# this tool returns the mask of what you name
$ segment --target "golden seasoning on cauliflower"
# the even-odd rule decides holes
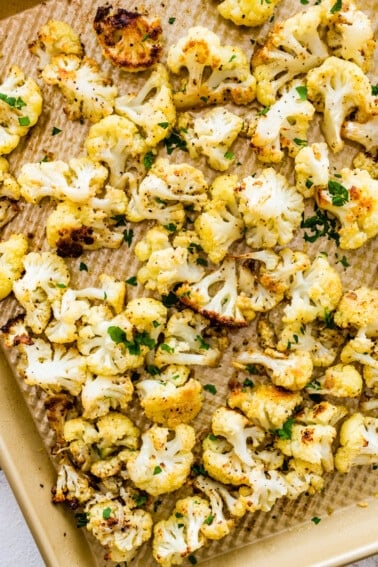
[[[203,389],[200,381],[190,376],[191,372],[189,367],[175,364],[172,364],[160,371],[156,366],[147,366],[147,371],[152,374],[150,378],[145,378],[137,383],[136,390],[140,398],[141,405],[147,417],[154,422],[172,429],[181,423],[189,423],[196,417],[202,408],[203,398]]]
[[[362,365],[362,372],[365,384],[368,388],[372,389],[374,393],[378,391],[378,343],[376,338],[370,338],[366,336],[364,329],[361,329],[356,336],[348,341],[343,348],[340,354],[340,358],[343,363],[357,363]]]
[[[87,419],[93,419],[106,414],[112,409],[126,410],[132,398],[134,387],[130,377],[126,375],[120,376],[99,376],[88,378],[84,384],[81,393],[81,401],[83,408],[83,416]]]
[[[127,469],[131,479],[136,486],[154,496],[174,491],[183,486],[190,472],[193,459],[192,450],[195,444],[195,430],[187,424],[178,424],[173,430],[155,425],[148,429],[142,436],[142,443],[140,449],[131,455],[127,464]],[[172,432],[174,437],[170,438]]]
[[[266,168],[257,176],[250,176],[243,179],[236,188],[238,207],[247,229],[245,236],[247,244],[254,248],[271,248],[278,244],[283,245],[287,244],[292,240],[295,230],[299,228],[304,210],[303,196],[298,192],[294,186],[290,186],[285,176],[276,172],[273,168]]]
[[[242,238],[243,234],[244,224],[238,209],[234,188],[237,184],[238,180],[236,175],[226,174],[215,178],[210,187],[210,198],[205,205],[202,212],[197,216],[194,222],[194,228],[199,237],[201,246],[213,263],[217,264],[223,260],[232,244]]]
[[[85,117],[92,122],[97,122],[113,112],[115,99],[118,93],[118,88],[112,85],[109,78],[103,75],[97,62],[90,58],[86,57],[82,59],[75,54],[60,54],[53,57],[50,63],[43,68],[42,77],[47,85],[58,86],[64,96],[66,103],[63,110],[70,120],[78,120]]]
[[[40,88],[36,82],[30,77],[26,77],[23,71],[18,66],[13,65],[6,76],[0,81],[0,110],[1,126],[0,155],[8,154],[16,148],[20,141],[37,122],[42,110],[43,99]]]
[[[13,234],[6,240],[0,241],[0,300],[8,296],[12,291],[14,283],[17,280],[21,277],[24,267],[23,261],[27,253],[28,246],[28,242],[25,236],[21,234]]]
[[[327,186],[329,178],[329,167],[328,148],[327,144],[323,142],[319,142],[306,146],[302,147],[295,157],[295,181],[297,190],[306,198],[313,197],[316,190]]]
[[[249,63],[245,54],[239,47],[228,45],[222,45],[218,36],[210,30],[201,26],[196,26],[189,29],[186,36],[181,38],[169,48],[167,59],[168,68],[174,75],[178,75],[184,67],[189,75],[181,83],[181,87],[174,95],[175,106],[180,109],[189,107],[223,103],[229,98],[236,104],[243,105],[250,103],[255,97],[255,78],[250,74]]]
[[[203,546],[206,542],[206,538],[203,532],[203,529],[211,516],[211,510],[208,500],[197,495],[195,496],[190,496],[178,500],[172,513],[167,520],[161,520],[155,524],[153,532],[153,556],[157,563],[163,567],[170,567],[176,565],[181,565],[184,559]]]
[[[316,108],[304,97],[300,95],[303,84],[298,80],[291,83],[284,87],[281,97],[269,107],[266,112],[260,113],[250,125],[249,130],[251,137],[251,145],[256,151],[259,160],[266,163],[279,163],[284,157],[284,148],[287,148],[289,157],[294,157],[307,142],[307,133]]]
[[[96,445],[96,449],[100,457],[106,457],[121,449],[127,448],[135,451],[139,447],[140,441],[140,430],[129,417],[119,412],[113,411],[97,418],[96,425],[98,432],[98,439]]]
[[[271,384],[259,384],[251,388],[240,386],[231,390],[227,402],[230,407],[240,409],[247,418],[267,431],[282,428],[285,422],[290,418],[294,411],[302,401],[302,396],[299,391],[293,392]]]
[[[84,49],[79,36],[71,26],[65,22],[57,20],[50,20],[40,28],[37,33],[37,38],[28,44],[30,52],[39,57],[39,67],[42,69],[51,62],[52,58],[61,54],[72,54],[81,57],[84,55]]]
[[[353,365],[340,363],[333,366],[329,366],[325,371],[324,375],[317,378],[311,382],[306,386],[306,390],[310,393],[314,394],[329,395],[342,398],[347,397],[357,398],[361,395],[363,388],[363,381],[360,373]]]
[[[330,179],[326,188],[317,190],[316,197],[319,207],[332,213],[338,220],[340,224],[337,229],[340,239],[340,249],[356,249],[378,234],[378,200],[376,194],[378,186],[378,181],[372,178],[367,171],[356,169],[343,168],[340,172],[340,177],[336,180]]]
[[[95,490],[91,487],[89,477],[82,472],[78,472],[71,464],[65,463],[59,464],[56,482],[52,490],[52,501],[55,503],[66,503],[73,509],[77,508],[80,504],[83,504],[90,500],[94,495]]]
[[[226,19],[231,20],[234,24],[242,26],[254,27],[259,26],[268,21],[273,16],[276,5],[279,5],[280,0],[272,0],[268,2],[257,0],[223,0],[218,6],[217,8],[221,16]]]
[[[137,125],[141,130],[145,139],[145,142],[148,147],[156,147],[158,143],[168,137],[171,133],[176,122],[176,109],[173,100],[172,88],[169,81],[169,76],[167,70],[164,65],[158,64],[144,84],[136,94],[120,96],[115,101],[115,112],[126,117]]]
[[[310,353],[298,350],[287,354],[268,348],[261,352],[259,351],[248,350],[244,351],[235,358],[233,363],[236,368],[244,369],[248,365],[253,364],[261,365],[266,368],[273,384],[279,387],[294,391],[300,390],[305,387],[312,377],[313,365]]]
[[[85,507],[85,513],[88,519],[86,524],[86,528],[104,547],[106,551],[105,559],[117,562],[126,562],[131,561],[142,544],[150,539],[152,532],[152,519],[149,513],[141,509],[130,506],[128,501],[125,502],[121,497],[117,499],[112,499],[108,497],[104,497],[99,500],[95,497],[88,501]]]
[[[339,327],[356,331],[360,330],[369,336],[375,336],[377,332],[378,322],[378,290],[374,288],[370,288],[365,285],[354,290],[349,290],[345,291],[337,308],[334,315],[334,321]]]
[[[352,140],[353,142],[357,142],[363,146],[368,154],[373,158],[377,156],[378,148],[378,115],[375,114],[367,120],[363,122],[359,122],[355,120],[347,120],[342,124],[341,134],[344,139]],[[353,163],[355,167],[358,167],[354,161]],[[369,169],[366,167],[361,167],[361,169]]]
[[[373,417],[367,416],[357,412],[344,421],[340,430],[340,441],[341,445],[337,450],[335,457],[335,465],[338,472],[345,473],[349,471],[353,466],[368,464],[376,464],[378,461],[378,444],[377,440],[378,428],[378,419]]]
[[[326,59],[320,66],[310,70],[307,75],[307,86],[308,98],[314,105],[317,111],[321,112],[323,116],[321,127],[328,146],[335,153],[343,149],[344,143],[341,134],[342,123],[354,112],[357,120],[363,122],[369,118],[373,101],[371,93],[370,81],[357,64],[332,56]]]
[[[328,49],[321,36],[324,8],[320,5],[308,7],[305,12],[300,12],[281,22],[274,24],[263,45],[255,50],[252,57],[252,67],[254,76],[256,80],[256,96],[259,102],[265,106],[274,104],[284,85],[296,77],[321,64],[328,56]]]
[[[93,25],[95,33],[104,55],[114,65],[125,71],[132,72],[144,71],[155,65],[160,60],[162,49],[162,30],[160,19],[155,16],[151,16],[146,12],[131,11],[121,8],[114,9],[111,5],[97,7]]]
[[[177,124],[181,137],[186,143],[186,147],[191,157],[195,159],[202,155],[206,157],[209,166],[218,171],[227,171],[236,159],[234,153],[231,149],[242,129],[244,122],[242,118],[224,107],[218,106],[195,118],[188,113],[184,113],[179,116]]]

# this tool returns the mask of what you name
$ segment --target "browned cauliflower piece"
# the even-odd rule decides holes
[[[99,6],[96,12],[93,25],[100,45],[103,51],[104,56],[116,66],[126,71],[131,72],[143,71],[151,67],[159,61],[162,49],[161,37],[162,29],[158,16],[149,18],[147,12],[141,13],[136,10],[132,12],[122,8],[114,10],[110,4],[105,6]]]

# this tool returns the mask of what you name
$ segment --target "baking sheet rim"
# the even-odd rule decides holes
[[[61,507],[52,506],[50,498],[50,489],[54,471],[19,388],[5,359],[4,354],[0,352],[0,379],[3,393],[0,397],[0,462],[45,562],[48,567],[63,567],[69,558],[71,566],[89,567],[93,565],[89,547],[82,534],[74,525],[73,517]],[[207,567],[248,567],[252,558],[254,567],[266,567],[267,558],[270,564],[282,567],[292,567],[294,552],[297,566],[306,567],[334,567],[347,564],[378,552],[378,536],[375,524],[378,513],[378,498],[370,498],[367,507],[355,505],[339,510],[315,525],[311,522],[266,538],[206,562]],[[37,489],[43,486],[44,490]]]

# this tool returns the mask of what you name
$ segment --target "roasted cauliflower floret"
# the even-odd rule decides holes
[[[200,240],[200,244],[212,262],[216,264],[222,261],[226,255],[231,245],[242,238],[243,234],[244,224],[238,209],[234,188],[237,184],[237,177],[234,175],[228,175],[224,174],[215,178],[210,188],[210,199],[205,205],[203,211],[195,218],[194,226]]]
[[[247,230],[245,236],[247,244],[254,248],[271,248],[278,244],[285,245],[293,238],[294,232],[300,225],[304,208],[303,196],[296,190],[294,186],[290,186],[287,180],[282,174],[276,173],[273,168],[266,168],[256,177],[251,176],[244,178],[236,188],[239,209]]]
[[[163,567],[169,567],[182,564],[184,558],[203,546],[206,542],[206,538],[203,533],[203,528],[208,520],[211,516],[211,509],[207,499],[197,496],[191,496],[178,500],[172,513],[167,520],[162,520],[156,523],[154,527],[153,548],[153,556],[157,563]]]
[[[27,202],[35,204],[40,202],[44,197],[49,197],[59,201],[64,200],[69,200],[76,203],[86,203],[97,194],[101,192],[108,176],[108,170],[97,161],[84,157],[71,159],[68,163],[61,160],[45,162],[29,163],[23,164],[17,179],[20,186],[21,195]]]
[[[59,299],[68,285],[70,280],[70,276],[68,268],[63,259],[51,252],[29,252],[23,259],[24,275],[13,283],[13,291],[18,301],[26,311],[25,324],[31,328],[34,333],[39,334],[44,330],[50,320],[51,312],[51,308],[53,301]]]
[[[308,97],[318,111],[323,113],[322,128],[326,141],[333,152],[339,152],[345,146],[341,136],[342,123],[355,111],[357,120],[362,122],[368,118],[371,111],[372,101],[370,81],[359,66],[354,63],[332,56],[326,59],[320,66],[309,71],[307,75],[307,87]]]
[[[182,310],[184,311],[174,313],[170,318],[164,331],[164,342],[158,345],[155,358],[155,364],[160,367],[171,364],[208,366],[212,367],[216,365],[221,355],[219,347],[219,341],[209,338],[203,336],[209,324],[207,319],[189,309]]]
[[[91,126],[85,141],[85,147],[89,157],[93,160],[99,162],[104,163],[109,170],[109,183],[116,188],[124,188],[127,180],[125,173],[130,161],[137,163],[140,157],[146,150],[146,142],[139,133],[138,129],[132,121],[125,117],[112,114],[101,119],[95,124]]]
[[[149,17],[148,12],[129,11],[122,8],[113,9],[112,5],[105,5],[97,8],[93,24],[96,35],[104,55],[114,65],[125,71],[134,72],[146,70],[156,64],[160,60],[162,49],[162,29],[159,17]]]
[[[218,6],[217,8],[221,16],[232,21],[235,25],[254,27],[261,25],[272,17],[276,6],[281,0],[273,0],[269,2],[261,2],[261,0],[223,0]]]
[[[255,118],[255,122],[250,125],[252,147],[257,151],[257,155],[259,160],[266,163],[279,163],[284,157],[284,148],[287,148],[290,157],[294,157],[299,151],[302,146],[307,143],[307,134],[309,126],[315,112],[314,106],[304,97],[299,95],[300,90],[303,86],[300,81],[295,81],[284,88],[282,95],[277,101],[272,104],[266,112],[260,114]]]
[[[363,387],[363,381],[360,373],[353,365],[340,363],[326,368],[324,375],[317,378],[306,386],[306,390],[313,394],[328,395],[341,398],[348,397],[360,397]]]
[[[124,502],[119,499],[110,499],[106,497],[97,502],[95,497],[86,504],[85,510],[88,520],[86,528],[106,549],[106,559],[116,562],[127,562],[133,559],[138,550],[142,544],[150,539],[152,532],[152,519],[149,513],[141,509],[136,509],[131,507],[128,502]]]
[[[238,368],[245,368],[246,365],[255,364],[261,365],[267,369],[272,382],[276,386],[295,391],[302,389],[311,379],[313,367],[311,356],[307,351],[300,351],[290,352],[286,355],[277,351],[271,349],[267,349],[263,352],[255,351],[245,351],[240,354],[234,360],[234,366]]]
[[[208,111],[201,116],[193,117],[188,113],[184,113],[179,117],[177,125],[181,136],[186,141],[186,147],[191,157],[195,159],[202,155],[206,157],[209,166],[218,171],[225,171],[231,166],[235,159],[235,156],[231,149],[233,144],[237,138],[243,127],[243,119],[224,107],[218,106]]]
[[[156,147],[158,143],[165,139],[171,134],[176,121],[176,111],[173,100],[172,88],[169,81],[168,73],[164,65],[159,64],[146,81],[140,90],[135,95],[126,95],[118,97],[115,102],[115,111],[119,114],[126,117],[137,125],[141,130],[145,139],[145,142],[148,147]]]
[[[378,290],[374,288],[370,288],[366,286],[362,286],[354,290],[347,290],[343,295],[334,315],[334,321],[339,327],[353,331],[357,331],[368,336],[376,336],[378,331]]]
[[[154,422],[169,428],[174,428],[180,423],[188,423],[194,419],[201,409],[203,401],[203,389],[200,381],[194,378],[190,377],[190,369],[185,366],[171,364],[167,366],[164,370],[156,372],[156,368],[152,366],[154,377],[143,379],[137,383],[136,389],[140,398],[141,405],[147,417]]]
[[[189,474],[193,459],[192,449],[195,443],[195,433],[193,428],[186,424],[179,424],[173,430],[174,438],[169,438],[171,430],[167,428],[154,425],[142,435],[142,444],[140,450],[131,455],[128,461],[127,466],[130,477],[136,486],[154,496],[175,491],[183,485]]]
[[[23,260],[27,252],[28,246],[28,242],[25,236],[21,233],[19,234],[13,234],[6,240],[0,241],[0,300],[3,299],[12,292],[14,282],[21,276],[24,268]]]
[[[51,344],[40,338],[36,338],[29,344],[22,344],[18,347],[21,353],[21,358],[18,367],[19,372],[24,378],[26,383],[30,385],[36,385],[50,393],[55,393],[63,390],[69,392],[75,396],[79,395],[83,385],[88,376],[88,368],[86,359],[78,351],[74,346],[67,349],[61,345],[55,345],[53,349]]]
[[[28,46],[32,54],[39,56],[39,67],[42,69],[51,62],[52,58],[57,55],[66,54],[72,54],[81,57],[84,55],[84,50],[79,36],[71,26],[65,22],[57,20],[50,20],[38,30],[37,37],[34,41],[30,42]]]
[[[154,219],[163,225],[175,224],[176,227],[183,224],[185,216],[184,206],[190,206],[198,212],[207,200],[207,184],[202,172],[193,166],[185,163],[177,164],[170,163],[167,159],[161,158],[156,161],[138,187],[132,189],[127,211],[127,218],[131,221],[137,222],[147,219]]]
[[[117,377],[119,376],[97,376],[94,378],[87,379],[83,386],[81,393],[81,401],[83,408],[83,417],[87,419],[94,419],[99,417],[108,413],[110,409],[115,409],[126,410],[131,400],[134,389],[131,379],[127,376]]]
[[[373,417],[365,416],[358,412],[347,419],[342,425],[340,431],[340,441],[341,445],[338,449],[335,456],[335,464],[337,471],[344,473],[349,471],[353,466],[369,464],[376,464],[378,461],[378,441],[377,437],[378,431],[378,419]]]
[[[90,500],[94,495],[94,490],[90,485],[90,479],[82,472],[77,471],[71,464],[64,463],[59,466],[58,470],[56,483],[52,489],[52,501],[55,503],[67,503],[72,509],[76,509],[81,504],[83,504]]]
[[[64,111],[70,120],[78,120],[85,117],[92,122],[96,122],[113,112],[115,99],[118,93],[117,88],[111,84],[109,79],[101,74],[100,68],[97,62],[87,57],[81,58],[73,54],[61,54],[53,57],[50,63],[43,68],[42,77],[47,84],[59,87],[66,101]]]
[[[252,388],[239,387],[232,390],[228,397],[228,405],[232,408],[238,408],[251,422],[255,423],[267,431],[282,428],[283,424],[291,417],[294,411],[300,404],[302,400],[302,395],[298,392],[289,391],[271,384],[259,384]]]
[[[319,255],[305,271],[299,271],[295,274],[290,290],[290,303],[285,307],[283,321],[285,323],[292,323],[299,320],[303,323],[308,323],[318,318],[325,320],[333,310],[335,310],[342,295],[342,285],[340,276],[336,269],[331,265],[327,258]]]
[[[362,365],[362,372],[365,384],[368,388],[372,389],[374,393],[378,391],[378,345],[377,340],[367,337],[363,331],[359,331],[356,337],[353,338],[348,341],[343,348],[340,354],[340,358],[343,363],[357,363]]]
[[[260,103],[267,106],[275,103],[278,95],[284,85],[296,77],[319,65],[328,57],[328,51],[326,45],[321,37],[321,32],[324,8],[320,6],[312,6],[305,11],[298,13],[282,22],[275,24],[269,33],[263,46],[255,50],[252,59],[253,72],[257,83],[256,90],[256,96]]]
[[[336,180],[330,180],[326,188],[318,190],[316,197],[319,207],[332,213],[339,221],[340,225],[337,230],[340,237],[340,249],[356,249],[362,246],[365,242],[378,234],[378,201],[376,195],[378,180],[373,179],[366,170],[343,168],[340,172],[340,179]]]
[[[342,137],[360,144],[365,148],[366,152],[373,157],[377,156],[378,150],[378,115],[374,115],[364,122],[360,122],[353,120],[348,120],[343,123],[341,131]],[[367,169],[363,167],[360,169]]]
[[[121,448],[127,448],[135,451],[139,446],[140,430],[129,417],[119,412],[113,411],[97,418],[96,425],[98,432],[98,440],[96,444],[96,450],[101,457],[106,457],[113,453]]]
[[[327,186],[329,178],[329,167],[328,148],[327,144],[323,142],[318,142],[301,148],[295,157],[295,181],[297,190],[306,198],[313,197],[316,190]]]
[[[251,102],[255,96],[255,79],[250,73],[248,60],[244,52],[238,47],[227,45],[221,45],[219,37],[213,32],[203,26],[196,26],[189,29],[186,36],[181,38],[169,48],[167,59],[168,68],[175,75],[179,74],[183,68],[187,70],[187,77],[182,80],[181,88],[174,94],[174,100],[177,108],[185,108],[207,104],[223,103],[228,97],[236,104],[242,105]]]
[[[31,77],[26,77],[23,71],[17,66],[13,65],[5,77],[0,84],[0,121],[1,125],[0,134],[0,155],[8,154],[15,149],[21,138],[27,134],[31,127],[36,124],[41,113],[43,100],[41,91],[37,83]]]

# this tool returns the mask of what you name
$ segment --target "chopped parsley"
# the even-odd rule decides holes
[[[314,516],[315,517],[311,518],[311,521],[316,525],[320,523],[321,521],[322,520],[318,517]]]
[[[292,435],[292,429],[294,421],[294,418],[290,418],[283,424],[282,428],[275,430],[276,435],[281,439],[287,440],[291,439]]]
[[[137,277],[135,276],[133,276],[131,277],[126,280],[126,284],[134,286],[137,286]]]
[[[328,216],[327,212],[315,206],[315,215],[307,218],[303,218],[300,227],[309,231],[304,233],[304,240],[308,242],[314,242],[319,238],[325,236],[330,240],[334,240],[338,246],[340,238],[336,229],[337,227],[337,222],[336,218]]]
[[[106,507],[108,508],[103,509],[102,515],[105,520],[109,519],[112,511],[110,507]]]
[[[300,2],[302,5],[306,5],[309,4],[309,0],[300,0]]]
[[[204,390],[214,395],[218,392],[217,391],[216,387],[212,384],[205,384],[204,386]]]
[[[170,291],[167,295],[162,294],[161,298],[163,305],[168,308],[172,307],[178,303],[179,301],[178,297],[177,296],[174,292]]]
[[[307,87],[305,86],[299,86],[295,88],[301,100],[305,101],[306,99],[307,101]]]
[[[84,262],[80,262],[79,266],[79,270],[82,271],[87,271],[88,273],[88,267]]]
[[[26,104],[21,97],[15,97],[9,96],[3,93],[0,93],[0,100],[1,100],[13,108],[20,109],[27,105]]]
[[[143,164],[147,171],[148,170],[152,167],[156,157],[154,153],[151,151],[149,151],[144,155],[143,160]]]
[[[158,123],[158,124],[161,128],[166,129],[169,127],[169,122],[162,122]]]
[[[339,207],[345,205],[349,200],[349,193],[347,189],[343,185],[338,182],[334,180],[328,180],[328,190],[332,198],[332,204]]]
[[[172,154],[174,150],[179,149],[183,151],[187,151],[187,144],[185,140],[181,138],[178,132],[174,129],[170,135],[170,136],[164,139],[164,144],[168,155]]]
[[[199,475],[208,476],[208,474],[206,470],[202,464],[194,464],[193,466],[192,464],[191,470],[192,474],[196,475],[197,476]]]
[[[75,514],[76,522],[76,527],[79,528],[85,527],[88,523],[89,520],[88,513],[84,512],[82,513],[77,513]]]
[[[169,345],[165,343],[162,343],[160,346],[161,350],[166,351],[164,352],[172,353],[174,352],[174,348]]]
[[[302,139],[298,138],[294,138],[293,140],[295,144],[301,147],[303,147],[307,146],[308,142],[307,140]]]
[[[204,258],[200,258],[200,257],[196,259],[196,264],[204,266],[207,266],[208,265],[208,261]]]
[[[155,466],[153,471],[153,475],[156,475],[161,473],[162,472],[162,468],[159,466]]]
[[[196,565],[197,564],[197,560],[195,556],[193,555],[189,555],[188,558],[189,562],[193,565]]]
[[[172,25],[176,20],[176,18],[174,17],[169,17],[168,22],[168,23]]]
[[[141,346],[146,346],[151,349],[155,347],[156,341],[145,331],[139,333],[135,333],[133,341],[129,341],[124,330],[117,326],[109,326],[107,331],[112,340],[117,344],[123,344],[128,350],[131,355],[140,355],[141,351]]]
[[[132,496],[133,500],[135,501],[136,507],[140,508],[144,506],[146,504],[147,500],[147,495],[145,494],[136,494]]]
[[[127,229],[123,231],[123,240],[127,243],[128,247],[130,247],[133,239],[134,233],[133,229],[129,229],[128,231]]]
[[[111,218],[111,220],[115,221],[115,227],[124,226],[126,226],[126,218],[124,214],[116,214],[118,215],[113,215]]]
[[[165,229],[171,232],[175,232],[177,229],[177,228],[176,224],[172,223],[168,223],[170,224],[164,225],[164,227]]]
[[[161,373],[161,371],[157,366],[153,365],[148,365],[146,368],[147,373],[151,375],[152,376],[160,375]]]
[[[52,136],[54,136],[62,132],[63,131],[59,128],[54,126],[52,129]]]
[[[195,340],[199,342],[200,348],[201,349],[208,350],[210,347],[210,345],[204,340],[202,336],[198,335],[197,335],[195,339]]]
[[[226,151],[224,155],[225,158],[229,160],[233,160],[235,156],[234,152],[230,151]]]
[[[256,366],[252,364],[246,364],[245,369],[251,374],[258,374],[258,370]]]
[[[371,90],[372,95],[374,96],[378,96],[378,85],[372,85]]]
[[[254,387],[254,382],[248,378],[246,378],[243,382],[243,387]]]
[[[234,54],[230,57],[229,62],[230,62],[234,61],[236,58],[237,57],[236,54]]]
[[[22,116],[18,118],[19,125],[24,127],[29,126],[30,126],[30,118],[27,116]]]
[[[332,329],[335,327],[334,322],[334,313],[329,311],[328,311],[327,307],[324,311],[324,320],[327,328]]]
[[[258,112],[258,115],[265,115],[269,112],[270,108],[269,104],[268,106],[266,106]]]
[[[335,4],[331,7],[330,12],[332,14],[333,14],[340,11],[342,8],[342,0],[336,0]]]
[[[337,262],[335,263],[341,263],[345,268],[350,266],[350,264],[347,259],[345,255],[335,261]]]
[[[205,524],[210,525],[213,523],[214,517],[211,513],[204,521]]]

